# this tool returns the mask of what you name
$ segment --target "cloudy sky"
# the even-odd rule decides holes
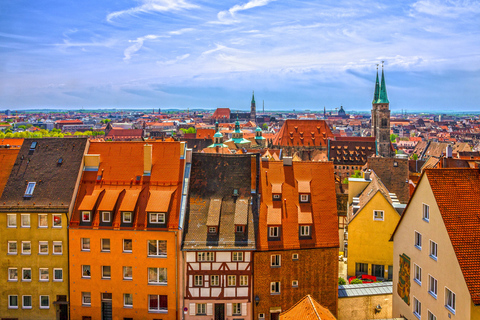
[[[377,1],[325,0],[320,1],[224,0],[84,0],[80,1],[50,0],[35,1],[19,0],[1,0],[0,5],[0,109],[63,108],[206,108],[227,107],[235,109],[248,109],[253,91],[259,108],[264,101],[266,110],[313,110],[334,109],[343,105],[346,110],[370,110],[373,96],[376,65],[384,60],[388,95],[392,111],[480,111],[480,1],[462,0]]]

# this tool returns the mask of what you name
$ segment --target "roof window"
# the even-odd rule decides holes
[[[37,145],[37,142],[35,141],[33,142],[32,142],[30,147],[30,151],[34,151]]]
[[[37,182],[29,182],[26,189],[24,196],[25,197],[31,197],[33,194],[36,183]]]

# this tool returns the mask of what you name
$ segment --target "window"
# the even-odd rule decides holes
[[[49,281],[49,269],[47,268],[39,268],[39,281]]]
[[[197,255],[197,260],[200,261],[214,261],[214,252],[198,252]]]
[[[82,292],[82,305],[90,306],[91,304],[91,293],[89,292]]]
[[[368,264],[366,263],[356,263],[356,276],[363,274],[368,274]]]
[[[29,255],[31,254],[31,242],[29,241],[22,241],[22,254]]]
[[[240,286],[248,286],[248,275],[240,275]]]
[[[151,284],[162,284],[166,285],[167,283],[167,269],[165,268],[148,268],[148,283]]]
[[[203,276],[201,275],[195,275],[194,278],[194,286],[203,286]]]
[[[196,306],[196,315],[206,315],[206,304],[204,303],[197,303]]]
[[[237,316],[241,315],[241,303],[233,303],[232,305],[233,309],[232,311],[232,315]]]
[[[244,233],[245,231],[245,226],[243,225],[238,225],[234,228],[237,228],[234,230],[238,233]]]
[[[276,238],[280,236],[279,233],[279,227],[269,227],[269,237],[274,238]]]
[[[293,255],[292,253],[292,260],[298,260],[299,258],[299,254],[298,253],[294,253]]]
[[[445,287],[445,307],[451,311],[453,313],[455,313],[455,309],[456,301],[455,303],[456,297],[456,295],[452,291]]]
[[[310,236],[310,226],[306,225],[308,226],[303,225],[301,226],[300,227],[300,236],[303,237]]]
[[[61,228],[62,226],[62,215],[60,214],[53,214],[52,217],[52,224],[53,228]]]
[[[148,256],[165,257],[167,257],[167,241],[165,240],[148,240]]]
[[[273,194],[273,200],[280,200],[281,198],[281,194]]]
[[[228,278],[228,286],[236,286],[236,275],[228,275],[227,280]]]
[[[232,261],[242,261],[244,260],[243,256],[243,252],[233,252],[232,255]]]
[[[13,309],[17,309],[18,307],[18,296],[16,295],[9,295],[8,298],[8,308]]]
[[[429,276],[429,290],[428,292],[435,298],[437,298],[437,280],[433,277],[430,274]]]
[[[110,239],[101,239],[101,251],[104,252],[110,252]]]
[[[280,292],[280,282],[271,282],[271,294],[279,294]]]
[[[90,251],[90,238],[81,238],[81,250],[84,251]]]
[[[31,268],[22,268],[22,281],[31,281],[32,279],[32,277]]]
[[[53,281],[63,281],[63,269],[59,268],[54,268],[53,271],[54,277]]]
[[[39,254],[48,254],[49,249],[48,246],[48,241],[39,241]]]
[[[427,221],[428,223],[429,219],[429,206],[427,204],[423,204],[423,220]]]
[[[24,197],[31,197],[33,194],[36,183],[37,182],[29,182],[25,191]]]
[[[393,266],[391,265],[389,266],[388,267],[388,280],[391,281],[393,280]]]
[[[8,254],[17,254],[17,241],[8,241]]]
[[[378,278],[384,279],[384,273],[385,275],[384,271],[385,271],[384,265],[380,265],[372,264],[372,275]]]
[[[91,276],[91,270],[90,265],[82,265],[82,277],[85,278],[90,278]]]
[[[102,266],[102,279],[110,279],[111,277],[111,266]]]
[[[421,302],[419,301],[414,297],[413,306],[413,312],[415,316],[420,319],[421,317]]]
[[[16,223],[17,218],[16,214],[7,214],[7,227],[14,228],[16,228],[16,225],[17,221]]]
[[[265,319],[265,313],[259,313],[259,319]]]
[[[149,213],[149,219],[150,223],[155,224],[165,224],[165,213]]]
[[[149,295],[149,311],[158,312],[166,312],[168,309],[168,296],[166,295]]]
[[[50,307],[49,300],[49,296],[47,295],[40,295],[39,300],[40,298],[40,308],[43,309],[49,309]]]
[[[426,319],[431,320],[437,320],[436,316],[432,313],[429,311],[428,312],[428,318]]]
[[[298,287],[298,280],[293,280],[292,283],[292,287]]]
[[[123,252],[132,252],[132,239],[123,239]]]
[[[422,235],[416,231],[415,232],[415,247],[416,247],[421,250],[422,244]]]
[[[132,280],[133,272],[133,268],[130,266],[124,266],[123,269],[123,279],[126,280]]]
[[[62,254],[63,252],[63,248],[62,241],[53,241],[53,254]]]
[[[422,270],[420,266],[419,268],[419,266],[415,264],[414,267],[414,278],[415,282],[417,282],[420,286],[421,284],[421,276]]]
[[[17,268],[9,268],[8,271],[8,281],[18,281],[18,277]]]
[[[30,214],[21,214],[21,227],[24,228],[29,228],[30,226]]]
[[[107,223],[111,221],[111,212],[107,211],[103,211],[102,214],[102,222]]]
[[[25,295],[23,296],[22,297],[23,302],[22,307],[24,309],[31,309],[32,307],[32,296],[30,295]]]
[[[82,211],[82,222],[90,222],[91,220],[91,212],[89,211]]]
[[[209,227],[208,230],[209,233],[212,234],[216,234],[217,230],[216,232],[217,228],[215,227]]]
[[[435,241],[430,240],[430,256],[432,259],[437,260],[437,243],[433,242]]]
[[[132,212],[123,212],[123,223],[131,223],[132,221]]]
[[[309,202],[309,195],[307,194],[301,194],[300,197],[300,202],[305,202],[303,203],[308,202]]]
[[[41,228],[47,228],[48,226],[48,218],[47,214],[38,214],[38,227]]]
[[[210,276],[210,285],[213,286],[219,286],[219,275],[214,275]]]
[[[273,255],[271,255],[271,267],[277,267],[281,266],[281,255],[277,254]]]
[[[374,212],[373,219],[376,221],[384,221],[384,211],[377,210],[374,210],[373,214]]]
[[[130,308],[133,307],[133,298],[132,294],[127,293],[123,295],[124,299],[123,298],[124,303],[124,307]]]

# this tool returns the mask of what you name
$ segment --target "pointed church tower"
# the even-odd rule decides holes
[[[387,96],[383,66],[383,60],[382,62],[382,70],[381,83],[379,86],[378,73],[378,64],[377,67],[377,74],[374,97],[372,104],[372,116],[371,120],[372,128],[372,136],[375,136],[377,147],[377,154],[384,157],[392,157],[393,153],[391,148],[390,137],[390,118],[389,101]]]
[[[250,120],[256,123],[256,105],[254,96],[254,92],[252,92],[251,110],[250,116]]]

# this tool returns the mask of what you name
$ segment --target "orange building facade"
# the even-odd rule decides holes
[[[85,158],[85,166],[73,214],[70,223],[69,241],[70,259],[70,319],[177,319],[179,314],[180,296],[178,290],[180,280],[181,258],[178,254],[181,237],[179,226],[184,186],[185,156],[185,144],[178,142],[154,142],[147,144],[140,142],[92,142]]]

